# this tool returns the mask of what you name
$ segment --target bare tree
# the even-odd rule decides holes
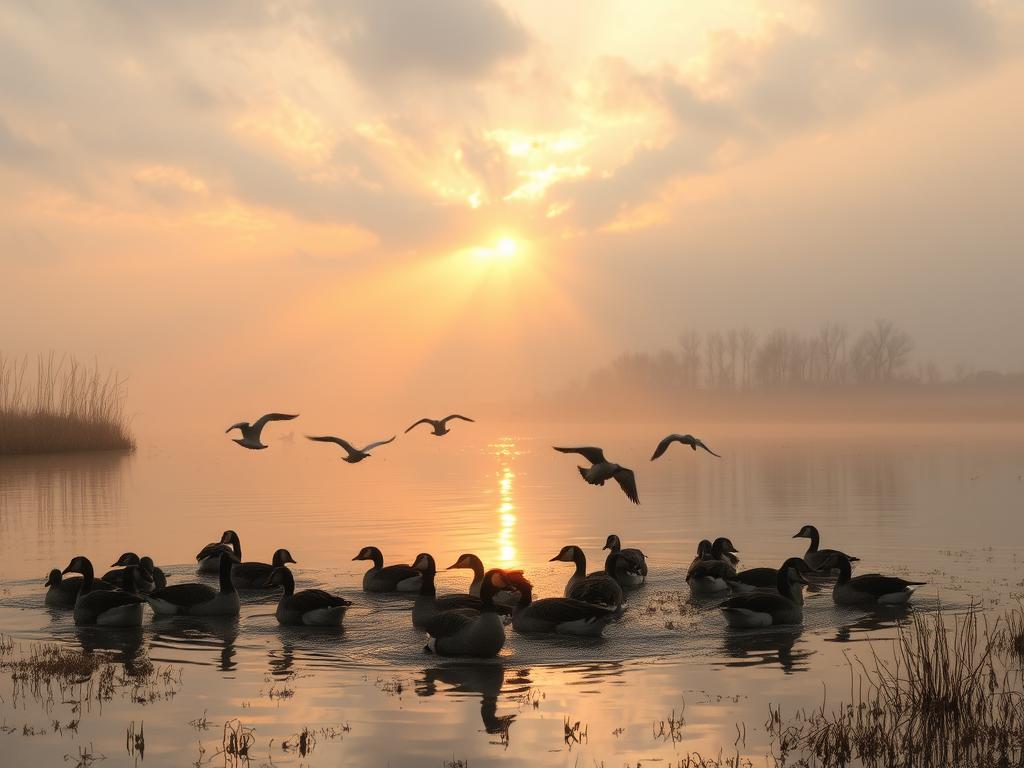
[[[829,384],[837,382],[839,378],[839,371],[844,354],[847,336],[847,331],[845,327],[828,321],[820,330],[817,337],[817,345],[822,367],[822,381]]]
[[[753,364],[757,349],[757,335],[749,328],[744,328],[740,331],[739,338],[740,355],[742,362],[742,376],[741,383],[744,388],[748,388],[752,385]]]
[[[689,389],[696,389],[700,383],[701,365],[701,340],[699,334],[692,330],[686,330],[680,336],[681,363],[683,368],[682,378]]]
[[[913,347],[913,342],[910,336],[888,320],[878,320],[873,327],[864,331],[855,344],[851,353],[851,363],[858,381],[867,383],[890,382],[908,361]]]

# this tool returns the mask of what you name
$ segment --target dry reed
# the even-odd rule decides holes
[[[89,367],[70,357],[58,359],[51,353],[38,356],[34,378],[29,375],[29,358],[11,359],[0,355],[0,455],[48,453],[103,450],[132,450],[135,446],[124,410],[126,381],[113,372],[102,373],[97,363]]]

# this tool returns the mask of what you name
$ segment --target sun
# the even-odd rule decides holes
[[[518,248],[517,242],[512,237],[501,237],[497,242],[494,251],[497,256],[506,259],[514,257],[516,255]]]

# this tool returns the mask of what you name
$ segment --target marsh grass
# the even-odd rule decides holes
[[[70,357],[58,359],[51,353],[38,356],[34,376],[29,376],[29,358],[11,359],[0,355],[0,455],[31,454],[102,450],[133,450],[135,445],[124,410],[126,382],[113,371],[102,373],[97,363],[89,367]]]

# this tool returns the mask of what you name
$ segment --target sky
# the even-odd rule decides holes
[[[55,349],[127,374],[133,414],[239,418],[269,410],[318,409],[340,421],[391,408],[418,416],[556,387],[626,351],[672,347],[683,328],[812,329],[833,320],[857,329],[885,316],[914,335],[917,357],[979,368],[1024,369],[1021,183],[1024,171],[1024,7],[1012,0],[716,0],[705,2],[563,2],[475,0],[307,2],[37,3],[0,1],[0,350],[11,356]]]

